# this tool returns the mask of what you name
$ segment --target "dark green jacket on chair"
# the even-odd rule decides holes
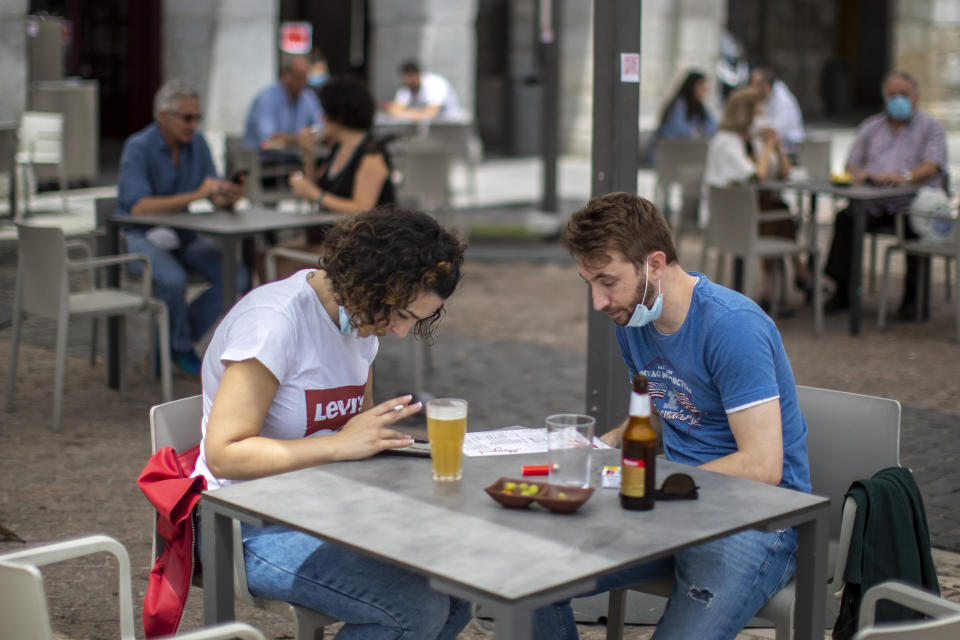
[[[931,551],[928,526],[922,498],[910,469],[892,466],[879,472],[869,480],[855,481],[845,495],[855,498],[858,507],[844,576],[845,584],[840,610],[833,632],[833,639],[838,640],[851,638],[857,630],[859,608],[862,596],[870,587],[886,580],[897,579],[917,586],[939,595],[939,586]],[[878,608],[877,622],[909,619],[916,616],[913,611],[890,602],[881,602]]]

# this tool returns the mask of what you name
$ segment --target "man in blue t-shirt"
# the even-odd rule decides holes
[[[579,274],[590,286],[594,308],[614,320],[619,347],[631,374],[642,373],[648,377],[651,401],[660,418],[664,453],[669,460],[805,492],[810,492],[805,421],[799,409],[792,370],[775,324],[755,303],[738,293],[712,283],[702,274],[686,271],[679,265],[670,230],[662,214],[648,200],[626,193],[613,193],[594,199],[571,217],[562,234],[563,244],[577,260]],[[597,592],[672,576],[673,592],[656,630],[655,639],[733,639],[758,609],[788,581],[795,569],[796,530],[788,529],[770,533],[747,531],[680,552],[674,556],[599,578]],[[570,604],[559,603],[536,611],[535,638],[577,638]],[[619,446],[626,422],[603,436],[610,445]]]
[[[117,214],[137,216],[184,212],[192,201],[209,200],[217,209],[231,207],[244,193],[243,185],[219,179],[207,142],[196,130],[202,117],[198,92],[182,81],[173,78],[157,91],[154,102],[155,122],[129,137],[123,147],[117,190]],[[150,259],[154,294],[166,304],[169,314],[172,360],[185,373],[200,375],[201,362],[193,346],[218,319],[222,308],[221,254],[216,244],[207,237],[163,227],[138,227],[125,229],[126,248],[129,252],[144,254]],[[189,304],[185,301],[189,273],[198,273],[210,282],[210,286]],[[238,265],[238,290],[244,291],[247,281],[246,270]],[[142,274],[142,265],[134,262],[129,269],[135,275]]]

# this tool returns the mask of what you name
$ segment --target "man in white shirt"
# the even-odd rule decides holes
[[[763,100],[764,107],[763,124],[776,130],[779,137],[787,152],[792,154],[797,150],[797,146],[804,140],[805,136],[802,114],[797,100],[783,81],[779,80],[773,70],[768,67],[758,67],[751,72],[750,86],[759,92]]]
[[[416,61],[407,61],[400,67],[402,85],[397,91],[393,101],[384,106],[387,112],[402,118],[418,120],[424,119],[455,120],[461,117],[458,98],[449,81],[438,74],[422,71]]]

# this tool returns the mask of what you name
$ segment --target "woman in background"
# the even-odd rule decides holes
[[[681,86],[663,109],[656,133],[657,139],[674,139],[711,138],[717,130],[717,123],[704,104],[708,89],[708,83],[704,74],[696,70],[690,70]]]

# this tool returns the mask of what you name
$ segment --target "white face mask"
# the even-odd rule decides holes
[[[659,318],[662,312],[663,296],[661,282],[658,280],[658,294],[652,306],[648,308],[644,303],[649,282],[649,264],[647,260],[645,263],[645,282],[644,291],[641,299],[626,326],[631,327],[641,327],[653,322]]]
[[[340,305],[338,308],[338,315],[340,332],[345,335],[356,336],[359,330],[351,323],[351,318],[344,306]]]

